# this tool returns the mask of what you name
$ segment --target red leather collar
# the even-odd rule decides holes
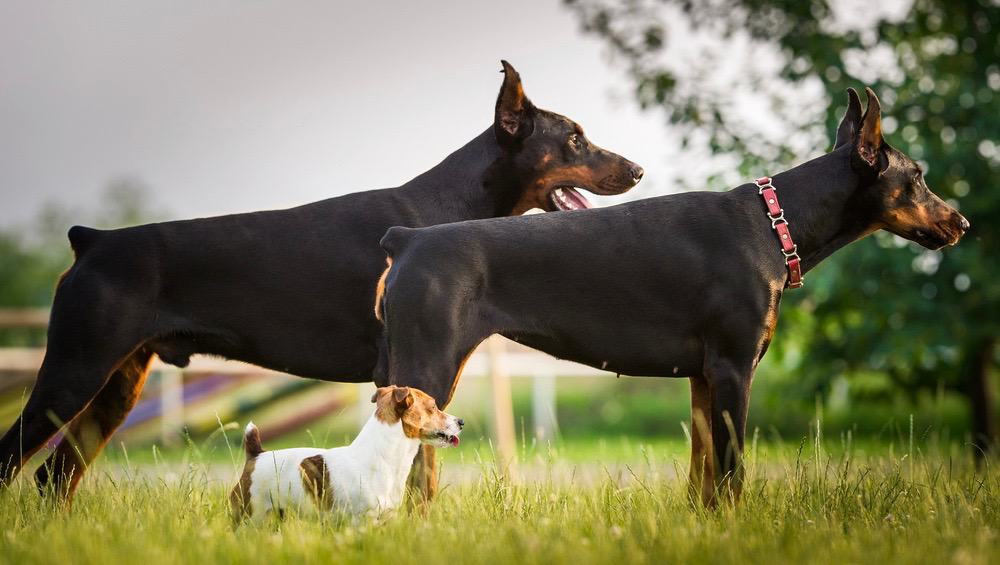
[[[779,205],[776,190],[772,184],[770,177],[762,177],[755,181],[767,209],[767,216],[771,221],[772,226],[780,242],[782,254],[784,255],[788,273],[787,287],[792,289],[802,287],[804,279],[801,270],[801,261],[797,251],[797,246],[794,242],[790,232],[788,222],[785,218],[783,209]]]

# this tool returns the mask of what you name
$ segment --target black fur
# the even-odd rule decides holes
[[[603,194],[624,192],[637,183],[642,169],[630,161],[586,142],[578,125],[563,116],[537,108],[525,97],[519,75],[504,61],[504,78],[494,116],[526,125],[512,132],[492,126],[435,167],[398,188],[362,192],[289,209],[154,224],[109,231],[74,226],[68,235],[78,258],[58,286],[52,310],[46,356],[33,391],[19,419],[0,440],[0,484],[9,481],[24,463],[62,424],[73,420],[76,427],[96,426],[98,442],[82,449],[84,463],[89,463],[132,406],[121,406],[111,418],[106,410],[81,412],[85,407],[133,402],[146,373],[120,374],[125,360],[136,359],[143,368],[152,353],[177,366],[185,366],[193,354],[211,354],[317,379],[360,382],[371,380],[381,329],[372,310],[377,280],[386,263],[378,242],[389,226],[422,226],[518,213],[537,205],[553,211],[553,191],[568,184]],[[73,461],[57,462],[60,470],[74,467],[74,485],[82,470],[71,447],[56,452]],[[580,147],[557,153],[570,135],[579,135]]]
[[[787,275],[784,259],[756,185],[746,184],[727,192],[693,192],[643,200],[617,206],[552,215],[469,221],[420,229],[391,228],[381,242],[394,263],[387,275],[383,304],[388,350],[385,363],[376,373],[376,383],[415,386],[432,395],[441,407],[448,406],[463,359],[487,336],[497,333],[558,357],[623,374],[691,378],[694,386],[706,386],[708,402],[697,405],[709,422],[717,483],[737,478],[751,378],[770,341]],[[874,93],[869,92],[869,110],[863,119],[854,92],[836,150],[774,177],[774,183],[806,272],[835,250],[881,227],[935,248],[956,242],[969,225],[962,216],[931,193],[921,179],[915,163],[870,133],[880,117]],[[890,165],[883,171],[855,158],[862,149],[878,156]],[[900,214],[926,222],[900,221]],[[704,502],[713,501],[711,488]]]

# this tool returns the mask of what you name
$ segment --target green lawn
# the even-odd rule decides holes
[[[70,512],[40,500],[29,482],[21,480],[0,497],[0,563],[176,563],[247,562],[524,563],[691,562],[1000,563],[1000,478],[995,470],[975,471],[961,445],[861,443],[838,438],[823,442],[771,443],[759,438],[748,450],[748,485],[739,507],[708,512],[689,506],[679,474],[685,471],[686,447],[681,440],[642,444],[621,439],[522,448],[518,482],[509,483],[492,472],[488,444],[471,441],[448,453],[442,473],[452,479],[424,519],[403,511],[379,524],[351,524],[334,516],[323,522],[294,518],[258,528],[245,526],[233,532],[226,514],[225,493],[235,476],[230,463],[189,451],[183,465],[175,452],[159,463],[103,458],[85,482]]]

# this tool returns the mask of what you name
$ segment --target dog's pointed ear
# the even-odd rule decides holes
[[[843,118],[838,128],[834,149],[852,143],[860,128],[862,119],[862,110],[860,98],[856,90],[848,87],[847,92],[849,101],[847,109]]]
[[[501,61],[504,78],[496,103],[494,129],[498,141],[504,143],[522,139],[530,135],[533,128],[533,122],[534,106],[526,96],[518,73],[506,60]]]
[[[410,389],[407,387],[398,387],[392,390],[393,400],[396,405],[397,413],[402,413],[413,404],[413,397],[410,393]]]
[[[881,156],[883,145],[883,139],[881,125],[881,112],[879,100],[876,95],[870,88],[866,87],[866,91],[868,103],[855,144],[856,152],[861,159],[877,173],[882,171]]]

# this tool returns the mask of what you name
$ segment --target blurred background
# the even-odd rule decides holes
[[[565,0],[496,3],[298,2],[0,2],[0,429],[14,421],[33,380],[45,343],[46,312],[57,277],[72,261],[64,233],[74,223],[105,227],[289,206],[365,189],[396,186],[429,168],[491,124],[501,57],[515,64],[534,103],[579,120],[594,141],[644,165],[647,179],[622,198],[592,197],[597,206],[685,190],[724,189],[786,168],[827,151],[846,104],[845,88],[871,86],[882,100],[886,140],[921,162],[930,187],[969,218],[973,228],[956,248],[934,253],[883,232],[851,246],[809,274],[804,290],[786,294],[775,341],[755,380],[749,426],[760,434],[794,443],[821,427],[829,437],[896,439],[911,433],[981,455],[995,446],[1000,318],[1000,262],[997,254],[1000,195],[1000,4],[994,1]],[[526,445],[569,445],[586,454],[592,445],[620,441],[684,441],[689,406],[687,382],[612,376],[494,341],[470,365],[452,410],[470,422],[469,438],[517,437]],[[301,380],[231,363],[202,359],[184,373],[159,365],[115,444],[139,450],[221,442],[216,431],[254,416],[271,444],[331,443],[351,436],[367,413],[370,388]]]

